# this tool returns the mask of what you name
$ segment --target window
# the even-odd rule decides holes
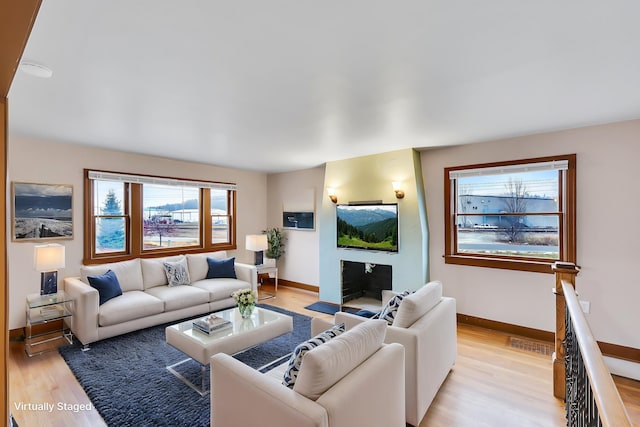
[[[211,190],[211,243],[214,244],[223,243],[229,240],[231,231],[230,229],[231,217],[229,214],[229,199],[227,196],[227,192],[222,190]]]
[[[142,189],[143,223],[143,251],[164,248],[187,247],[200,247],[201,216],[200,203],[200,189],[192,186],[179,186],[143,184]]]
[[[93,226],[95,239],[93,242],[96,254],[123,254],[127,253],[127,221],[128,217],[126,213],[128,210],[123,204],[126,199],[125,195],[128,188],[125,183],[109,181],[95,180],[92,202],[93,216]]]
[[[85,263],[125,260],[144,255],[162,254],[167,255],[190,252],[235,249],[235,184],[207,182],[85,170]]]
[[[566,155],[508,162],[445,168],[445,263],[552,273],[549,265],[556,261],[576,262],[575,233],[575,155]]]

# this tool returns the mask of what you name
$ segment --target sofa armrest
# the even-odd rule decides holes
[[[241,263],[234,263],[237,279],[242,280],[250,284],[253,291],[257,292],[257,268],[253,265]]]
[[[98,340],[98,323],[99,301],[99,295],[97,290],[89,285],[83,282],[77,277],[64,278],[63,286],[66,293],[74,299],[73,306],[71,324],[71,329],[73,333],[80,342],[86,345]]]
[[[352,328],[358,324],[370,319],[365,317],[356,315],[351,313],[343,312],[336,312],[335,317],[335,321],[334,319],[335,324],[345,323],[347,331]]]
[[[455,299],[443,297],[440,302],[408,328],[389,326],[385,337],[385,343],[397,342],[405,347],[405,379],[407,390],[407,423],[417,425],[426,412],[443,382],[454,365],[457,355],[456,305]]]
[[[280,426],[320,427],[328,427],[328,416],[326,410],[315,402],[297,393],[281,384],[274,379],[260,373],[230,356],[223,353],[218,353],[211,358],[211,425],[220,427],[238,425],[254,426],[265,425],[265,419],[269,425]]]

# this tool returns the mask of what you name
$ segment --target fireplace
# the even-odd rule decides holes
[[[342,260],[341,265],[342,297],[342,304],[361,298],[369,298],[381,301],[382,297],[382,290],[392,290],[392,266],[363,262],[357,262]]]

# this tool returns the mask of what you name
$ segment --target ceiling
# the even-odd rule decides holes
[[[640,1],[565,0],[514,1],[510,0],[326,0],[191,0],[184,2],[165,0],[44,0],[23,58],[52,67],[54,76],[46,80],[18,72],[10,91],[9,134],[113,149],[266,172],[299,170],[335,160],[410,147],[423,148],[476,142],[608,122],[640,118]]]

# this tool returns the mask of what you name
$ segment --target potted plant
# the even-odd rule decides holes
[[[262,231],[267,235],[268,247],[266,254],[267,257],[277,260],[285,253],[284,247],[286,238],[284,234],[281,229],[275,227]]]

